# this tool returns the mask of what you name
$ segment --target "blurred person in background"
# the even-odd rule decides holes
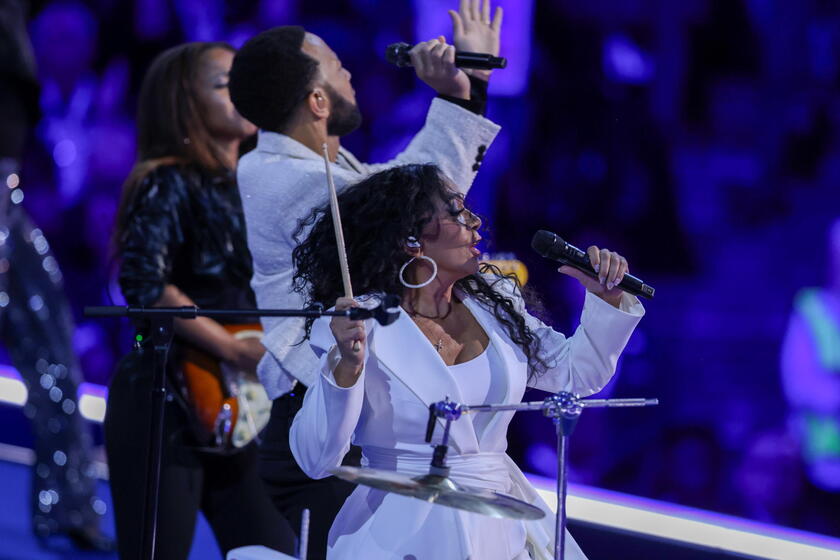
[[[81,317],[81,306],[107,302],[110,258],[109,238],[118,200],[118,188],[133,166],[135,154],[133,115],[129,115],[127,98],[130,87],[129,63],[121,44],[116,48],[107,44],[108,24],[103,25],[103,14],[94,11],[89,4],[76,0],[55,0],[45,4],[31,22],[32,40],[41,85],[40,104],[42,115],[26,153],[24,167],[27,177],[27,206],[60,258],[64,280],[73,310],[79,318],[75,336],[75,348],[88,382],[106,384],[120,353],[121,330],[98,319]]]
[[[235,51],[225,43],[189,43],[168,49],[153,62],[144,79],[138,103],[138,160],[124,187],[114,237],[119,266],[119,284],[129,306],[195,306],[211,308],[255,308],[254,295],[250,288],[251,260],[245,237],[245,224],[234,174],[240,143],[257,130],[236,111],[228,95],[228,75]],[[199,509],[204,513],[223,552],[245,545],[262,545],[285,552],[294,551],[294,533],[273,505],[257,471],[257,447],[253,441],[242,448],[207,436],[197,418],[201,415],[186,378],[184,359],[188,351],[203,351],[208,359],[252,374],[265,351],[257,338],[238,339],[217,321],[205,317],[175,322],[175,340],[169,354],[167,377],[170,398],[166,401],[155,558],[180,560],[189,556]],[[121,361],[109,387],[105,432],[120,557],[131,558],[141,548],[143,508],[145,471],[150,411],[152,350],[149,338]],[[229,323],[250,323],[251,317],[228,318]]]
[[[662,454],[658,467],[659,471],[653,487],[653,495],[660,499],[685,505],[707,509],[714,509],[721,501],[721,481],[724,458],[713,429],[707,426],[697,425],[670,427],[663,435],[660,447]]]
[[[0,336],[27,388],[28,399],[23,412],[31,419],[35,438],[35,459],[32,481],[32,521],[35,534],[45,544],[52,535],[67,535],[79,549],[111,550],[114,544],[98,528],[107,505],[96,496],[91,439],[78,408],[77,391],[83,377],[73,346],[73,320],[63,289],[61,272],[40,229],[36,228],[23,208],[24,192],[21,187],[20,163],[27,134],[39,119],[39,87],[34,57],[26,30],[27,2],[4,0],[0,3]]]
[[[828,238],[829,258],[829,277],[824,287],[803,288],[797,293],[781,352],[781,372],[783,389],[791,409],[791,424],[800,441],[802,458],[810,481],[824,492],[826,501],[840,502],[840,218],[831,225]]]
[[[807,490],[801,461],[798,456],[798,442],[784,429],[771,428],[757,430],[751,433],[747,443],[736,463],[731,476],[731,497],[736,514],[759,521],[820,531],[826,531],[829,527],[820,524],[820,509],[803,499]]]

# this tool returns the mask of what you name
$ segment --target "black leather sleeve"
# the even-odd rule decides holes
[[[128,214],[129,223],[122,237],[121,244],[119,283],[127,304],[148,306],[156,302],[161,296],[165,285],[170,282],[173,266],[185,241],[184,227],[180,220],[188,214],[188,200],[187,183],[177,168],[161,166],[152,171],[142,180]]]
[[[471,86],[470,99],[466,100],[441,94],[438,94],[438,97],[447,101],[455,104],[474,113],[482,116],[486,114],[488,81],[468,75]]]

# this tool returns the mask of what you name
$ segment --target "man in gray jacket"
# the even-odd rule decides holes
[[[237,110],[260,128],[257,147],[240,159],[237,173],[254,267],[252,284],[260,308],[303,308],[304,298],[292,290],[294,235],[300,221],[329,200],[321,145],[327,142],[334,180],[339,192],[372,173],[394,165],[435,162],[465,195],[487,150],[500,127],[483,116],[489,71],[472,70],[469,76],[454,65],[455,49],[498,54],[502,13],[498,7],[491,21],[488,2],[481,8],[476,0],[463,0],[460,12],[450,11],[454,29],[454,47],[440,38],[415,45],[410,55],[418,77],[438,93],[427,114],[426,123],[402,153],[383,164],[363,164],[340,146],[340,138],[356,129],[362,121],[348,73],[337,56],[323,40],[299,27],[280,27],[267,30],[248,41],[237,54],[230,75],[230,93]],[[298,344],[305,336],[302,318],[263,318],[265,354],[257,371],[274,405],[261,447],[261,471],[276,504],[296,528],[304,507],[313,511],[309,551],[311,559],[326,556],[326,536],[334,517],[352,488],[347,483],[331,478],[316,481],[308,479],[296,465],[288,446],[288,431],[306,387],[313,383],[318,361],[308,344]]]

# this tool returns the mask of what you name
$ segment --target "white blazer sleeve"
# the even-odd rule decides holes
[[[619,308],[614,307],[597,296],[587,291],[579,325],[572,337],[566,337],[527,312],[521,295],[511,281],[503,280],[498,282],[497,289],[513,300],[518,311],[525,317],[526,323],[539,341],[539,355],[549,367],[547,371],[537,374],[536,378],[529,378],[528,386],[554,393],[564,391],[584,396],[590,395],[602,389],[614,375],[618,359],[632,333],[645,311],[637,297],[624,293]]]
[[[332,372],[340,359],[327,317],[313,323],[310,341],[311,347],[320,360],[319,370],[314,383],[307,388],[302,407],[295,416],[289,435],[291,451],[301,469],[311,478],[318,479],[330,476],[330,470],[339,466],[350,447],[353,433],[361,413],[364,396],[364,369],[355,384],[348,388],[341,388],[335,383]],[[366,329],[371,327],[366,321]]]
[[[374,173],[394,166],[413,163],[421,164],[432,163],[440,167],[444,174],[452,180],[460,193],[466,194],[473,182],[485,152],[493,141],[500,129],[499,125],[482,116],[440,98],[435,98],[432,102],[424,126],[413,138],[407,147],[391,161],[379,164],[367,164],[364,169],[368,173]]]

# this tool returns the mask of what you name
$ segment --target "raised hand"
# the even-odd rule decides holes
[[[503,9],[497,5],[491,21],[490,14],[490,0],[460,0],[460,6],[459,11],[449,10],[453,26],[453,42],[456,49],[461,51],[488,53],[498,57],[500,50],[500,35],[503,16]],[[491,70],[466,69],[465,71],[472,75],[485,80],[489,79]]]
[[[560,267],[558,271],[576,279],[589,291],[618,308],[624,291],[617,287],[623,278],[629,271],[629,266],[627,260],[616,252],[612,252],[606,249],[600,249],[596,246],[590,246],[587,251],[590,262],[598,275],[597,279],[593,278],[573,267],[566,265]]]
[[[408,52],[417,77],[441,94],[462,99],[470,99],[470,86],[469,79],[466,74],[455,66],[455,47],[447,44],[444,36],[438,38],[419,43]]]

